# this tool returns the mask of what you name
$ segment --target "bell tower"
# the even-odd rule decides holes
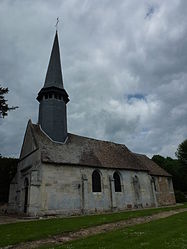
[[[65,89],[64,89],[60,57],[60,52],[58,38],[58,34],[56,30],[56,32],[53,45],[51,54],[47,71],[44,85],[38,94],[37,99],[39,102],[39,112],[38,123],[43,131],[54,141],[59,142],[65,142],[67,135],[67,120],[66,105],[69,101],[69,97]]]

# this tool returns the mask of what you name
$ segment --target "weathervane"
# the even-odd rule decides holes
[[[57,20],[55,25],[56,29],[57,32],[58,29],[59,17],[57,17]]]

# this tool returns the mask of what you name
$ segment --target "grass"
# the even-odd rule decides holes
[[[122,220],[139,217],[142,216],[146,216],[165,211],[173,210],[182,208],[187,207],[187,203],[183,204],[185,205],[180,206],[161,208],[147,209],[135,211],[130,211],[107,214],[73,217],[69,218],[56,218],[50,219],[25,222],[16,223],[0,225],[0,246],[4,246],[16,244],[23,242],[41,239],[41,238],[45,238],[50,236],[72,231],[76,231],[82,228],[90,227],[108,223],[116,222]]]
[[[89,249],[151,249],[187,249],[187,211],[164,219],[162,219],[145,224],[136,225],[130,228],[126,228],[103,234],[97,235],[67,243],[63,245],[59,246],[44,246],[37,249],[41,249]]]

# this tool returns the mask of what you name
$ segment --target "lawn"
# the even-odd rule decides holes
[[[187,211],[173,216],[148,223],[144,224],[137,225],[130,228],[126,228],[110,232],[89,237],[85,239],[79,240],[59,246],[45,247],[41,247],[37,249],[51,249],[49,248],[58,249],[151,249],[187,249]]]
[[[182,206],[162,208],[149,209],[134,211],[130,211],[122,212],[107,214],[95,215],[74,217],[68,218],[54,218],[50,219],[33,221],[8,224],[0,225],[0,246],[4,246],[16,244],[22,242],[35,240],[48,237],[50,236],[72,231],[76,231],[82,228],[84,228],[103,224],[110,223],[137,217],[150,215],[164,211],[172,210],[187,207],[187,202]]]

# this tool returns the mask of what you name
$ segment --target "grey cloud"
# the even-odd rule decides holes
[[[61,49],[63,74],[65,87],[70,96],[70,103],[68,103],[68,123],[69,131],[77,134],[124,143],[132,150],[150,155],[160,153],[164,155],[174,156],[177,146],[187,135],[186,127],[187,117],[186,111],[187,75],[186,69],[187,57],[186,1],[167,0],[163,1],[159,0],[150,2],[137,0],[131,1],[81,1],[76,0],[60,1],[31,1],[18,0],[16,1],[0,1],[0,82],[9,87],[10,91],[8,98],[11,105],[19,105],[19,109],[10,113],[6,119],[0,120],[0,154],[18,156],[26,126],[27,120],[30,118],[37,123],[38,105],[36,98],[37,94],[43,84],[53,41],[55,21],[58,15],[62,21],[59,26],[59,34]],[[128,95],[132,96],[139,93],[146,95],[145,99],[134,98],[132,102],[128,102]],[[144,17],[149,13],[149,18]]]

